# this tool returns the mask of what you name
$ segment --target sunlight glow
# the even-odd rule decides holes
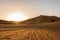
[[[20,13],[13,13],[9,15],[8,16],[6,19],[8,21],[22,21],[27,19],[27,18],[24,14]]]

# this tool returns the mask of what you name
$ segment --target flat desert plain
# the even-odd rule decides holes
[[[60,40],[60,22],[54,22],[54,23],[42,23],[42,24],[19,24],[19,25],[15,25],[15,24],[14,25],[8,25],[6,24],[6,25],[5,24],[0,24],[0,40]],[[15,25],[15,26],[14,25]]]

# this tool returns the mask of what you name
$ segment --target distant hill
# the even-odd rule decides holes
[[[19,23],[22,24],[31,24],[42,23],[47,23],[60,21],[60,18],[55,16],[50,16],[40,15],[40,16],[33,18],[26,20],[25,20]],[[0,24],[15,24],[13,23],[15,22],[11,21],[0,20]]]
[[[40,16],[33,18],[26,20],[20,23],[24,23],[25,25],[25,23],[30,24],[40,23],[44,23],[55,22],[60,21],[60,18],[55,16],[48,16],[40,15]]]
[[[10,21],[0,20],[0,24],[12,24],[14,22]]]

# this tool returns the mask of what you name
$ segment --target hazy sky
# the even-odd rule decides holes
[[[28,15],[28,19],[29,18],[41,15],[53,15],[60,16],[60,0],[0,0],[0,19],[5,19],[10,13],[17,12],[23,12],[23,15],[24,13],[27,17]]]

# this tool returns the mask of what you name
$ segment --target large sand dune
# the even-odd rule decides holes
[[[20,24],[17,25],[17,24],[0,24],[0,40],[60,40],[60,18],[54,16],[53,17],[47,16],[46,17],[44,16],[42,17],[42,16],[36,17],[36,18],[33,18],[22,22]],[[39,21],[37,22],[37,21]],[[39,19],[39,20],[38,20]],[[41,23],[40,23],[41,22]]]

